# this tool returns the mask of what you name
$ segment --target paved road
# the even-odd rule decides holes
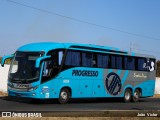
[[[98,111],[117,110],[160,110],[160,98],[144,98],[139,100],[141,101],[134,103],[124,103],[120,100],[122,99],[84,99],[75,99],[70,102],[71,103],[65,104],[59,104],[54,100],[45,101],[33,103],[30,99],[25,99],[5,97],[0,97],[0,111]]]

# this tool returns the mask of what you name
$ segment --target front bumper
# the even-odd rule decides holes
[[[35,91],[29,92],[22,92],[10,90],[8,90],[8,96],[12,96],[21,97],[34,98],[40,98],[39,94],[37,94],[39,93]]]

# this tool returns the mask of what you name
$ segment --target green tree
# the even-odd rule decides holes
[[[12,59],[10,59],[10,58],[6,60],[5,63],[6,64],[10,64]],[[2,57],[0,57],[0,65],[1,63]]]

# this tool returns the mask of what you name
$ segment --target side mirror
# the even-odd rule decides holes
[[[1,66],[4,67],[4,62],[5,64],[6,59],[13,58],[15,56],[13,55],[7,55],[9,56],[4,56],[1,61]]]
[[[39,68],[41,61],[42,61],[51,57],[52,56],[43,56],[45,57],[41,57],[37,58],[35,66],[37,68]]]

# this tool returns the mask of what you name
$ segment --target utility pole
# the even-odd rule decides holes
[[[130,52],[132,52],[132,42],[130,42]]]

